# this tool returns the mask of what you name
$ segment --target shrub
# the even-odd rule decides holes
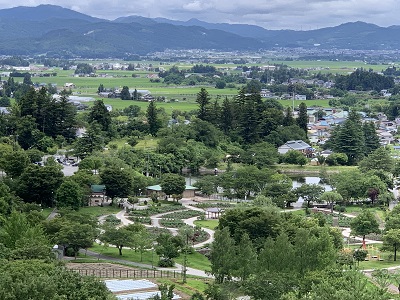
[[[105,219],[105,223],[112,224],[110,225],[116,226],[120,224],[121,222],[121,220],[117,219],[116,216],[112,215],[108,215]]]
[[[169,258],[161,258],[158,263],[158,266],[161,267],[173,267],[175,264],[174,260]]]
[[[344,153],[332,153],[327,157],[325,161],[329,166],[346,165],[348,161],[348,158],[346,154]]]

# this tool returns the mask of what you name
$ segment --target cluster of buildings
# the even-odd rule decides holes
[[[328,140],[334,127],[343,123],[348,118],[348,112],[346,111],[330,108],[311,108],[313,107],[307,109],[309,119],[308,128],[308,136],[309,144],[301,140],[297,140],[289,141],[279,147],[277,151],[281,154],[284,154],[290,150],[294,150],[302,152],[306,156],[310,158],[316,157],[315,146],[322,145]],[[386,115],[382,113],[378,114],[376,118],[369,118],[366,113],[360,112],[362,122],[373,122],[376,127],[376,132],[379,138],[380,144],[383,146],[400,142],[395,136],[400,125],[400,117],[392,121],[387,119]],[[329,149],[317,154],[327,157],[332,153]],[[323,117],[319,119],[315,116],[322,111],[326,114]],[[400,146],[398,147],[400,151]]]

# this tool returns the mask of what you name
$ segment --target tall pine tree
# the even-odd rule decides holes
[[[201,88],[200,92],[197,95],[196,102],[199,104],[199,108],[197,117],[202,120],[208,121],[210,106],[209,108],[211,98],[209,95],[209,94],[205,88]]]
[[[226,134],[227,134],[233,129],[234,119],[234,111],[233,104],[226,96],[223,101],[221,110],[220,129]]]
[[[305,103],[303,101],[299,106],[299,114],[297,120],[297,125],[307,133],[308,129],[307,125],[308,123],[307,107]]]
[[[379,137],[378,136],[376,132],[375,124],[372,122],[368,122],[363,124],[363,128],[365,143],[365,155],[367,155],[380,147]]]
[[[291,107],[287,107],[285,113],[284,112],[284,117],[282,123],[283,126],[290,126],[295,124],[294,118],[293,117],[293,113]]]
[[[333,138],[331,143],[332,149],[337,152],[344,153],[348,156],[348,165],[354,165],[364,157],[365,149],[365,139],[360,117],[358,113],[354,111],[351,111],[347,120],[341,125],[336,127],[332,135]]]
[[[161,127],[161,121],[158,117],[155,101],[150,101],[146,114],[149,127],[149,131],[152,136],[156,136],[158,131]]]

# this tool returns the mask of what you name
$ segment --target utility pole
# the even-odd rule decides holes
[[[149,153],[147,153],[147,157],[146,170],[146,177],[149,177]]]

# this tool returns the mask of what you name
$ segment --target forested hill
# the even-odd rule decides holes
[[[295,47],[336,49],[400,49],[400,27],[394,26],[385,28],[361,22],[348,23],[333,27],[307,31],[279,30],[269,30],[258,26],[243,24],[209,23],[194,19],[184,22],[159,18],[153,19],[136,16],[123,17],[112,21],[93,17],[54,5],[42,5],[35,7],[19,7],[0,10],[0,55],[25,55],[41,54],[69,56],[98,57],[123,56],[128,53],[141,54],[169,49],[213,49],[219,51],[254,50],[276,47]]]

